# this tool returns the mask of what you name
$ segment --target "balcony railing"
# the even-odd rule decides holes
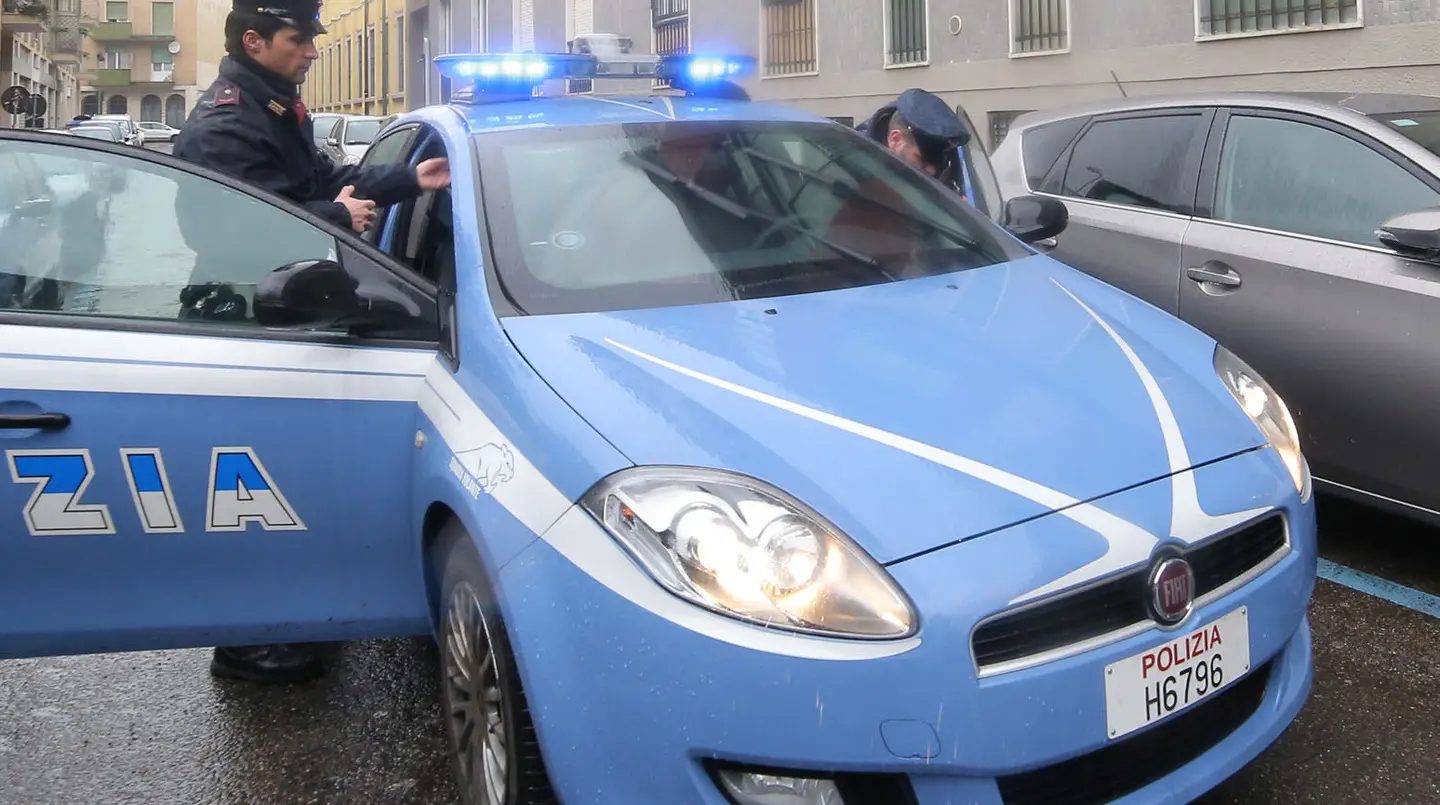
[[[102,68],[96,70],[89,80],[90,85],[96,87],[121,87],[130,85],[132,81],[132,70],[128,68]]]
[[[46,24],[50,17],[50,9],[48,0],[0,0],[0,11],[4,11],[0,24],[9,33],[43,33],[48,29]]]
[[[90,37],[98,41],[112,41],[125,40],[131,38],[133,25],[129,22],[100,22],[93,25],[90,29]]]

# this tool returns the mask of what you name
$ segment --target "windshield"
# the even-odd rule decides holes
[[[77,128],[69,130],[73,135],[113,142],[117,139],[115,133],[110,129],[93,127],[89,128]]]
[[[528,314],[614,310],[760,298],[863,286],[979,267],[1030,254],[957,196],[855,132],[835,123],[658,122],[526,130],[477,135],[486,214],[500,281],[513,304]]]
[[[1431,111],[1427,112],[1403,113],[1388,113],[1374,116],[1376,119],[1435,154],[1440,155],[1440,112]]]
[[[377,120],[351,121],[345,128],[345,145],[366,145],[371,144],[381,129],[381,121]]]

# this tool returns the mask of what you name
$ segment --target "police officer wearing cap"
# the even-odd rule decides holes
[[[430,159],[416,166],[338,167],[318,151],[313,141],[313,123],[297,93],[318,53],[313,38],[326,31],[319,21],[319,0],[236,0],[225,24],[227,56],[220,62],[219,77],[201,97],[172,149],[175,156],[259,186],[288,199],[339,225],[362,233],[373,223],[375,206],[394,204],[450,185],[448,160]],[[323,670],[318,656],[296,644],[215,648],[210,670],[215,676],[261,682],[298,682],[318,676]],[[244,231],[244,227],[206,210],[207,205],[176,198],[182,232],[196,255],[195,276],[213,273],[226,252],[247,252],[262,261],[265,233]]]
[[[857,130],[883,144],[895,155],[912,166],[925,171],[964,196],[964,174],[960,150],[971,139],[958,116],[942,99],[919,88],[906,90],[894,101],[877,110],[869,119],[857,126]]]
[[[174,145],[173,155],[247,181],[298,203],[337,224],[362,233],[373,222],[375,205],[390,205],[449,185],[448,161],[442,158],[424,161],[417,166],[339,167],[318,151],[313,140],[313,122],[299,98],[298,88],[318,54],[313,37],[326,31],[319,19],[320,0],[235,0],[225,25],[226,56],[221,60],[218,79],[201,96]]]

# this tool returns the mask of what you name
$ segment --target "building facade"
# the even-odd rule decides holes
[[[386,78],[414,105],[446,100],[450,87],[431,67],[433,56],[456,51],[561,51],[576,34],[607,31],[633,37],[636,52],[743,52],[760,58],[760,75],[746,82],[754,98],[793,104],[839,120],[860,121],[908,87],[923,87],[964,108],[992,148],[1005,133],[1012,118],[1026,111],[1112,96],[1227,89],[1418,92],[1440,95],[1440,0],[936,0],[347,0],[339,5],[381,7],[394,28],[387,41],[395,54]],[[324,59],[345,60],[351,67],[326,73],[344,97],[324,107],[344,111],[362,108],[361,83],[338,77],[348,70],[369,74],[370,47],[359,33],[371,26],[350,27],[325,49]],[[574,82],[569,92],[590,91],[584,82]]]
[[[761,76],[748,84],[756,98],[791,103],[828,116],[861,120],[908,87],[924,87],[965,108],[992,148],[1005,133],[1010,120],[1025,111],[1114,96],[1210,90],[1393,91],[1440,95],[1440,2],[1431,0],[917,0],[688,0],[690,31],[698,48],[747,51],[761,58]]]
[[[79,0],[3,0],[0,10],[0,90],[19,85],[33,95],[44,98],[44,112],[38,115],[16,116],[0,111],[0,127],[53,128],[60,122],[71,119],[78,111],[81,93],[78,72],[82,42],[80,26]]]
[[[161,121],[180,128],[200,94],[217,76],[223,49],[223,23],[231,5],[228,0],[84,0],[82,25],[87,31],[84,59],[84,92],[80,111],[90,114],[127,114],[139,121]]]
[[[330,0],[322,6],[322,20],[329,32],[316,40],[320,56],[312,67],[301,95],[311,111],[383,116],[406,110],[405,74],[409,59],[406,38],[406,10],[404,0]]]

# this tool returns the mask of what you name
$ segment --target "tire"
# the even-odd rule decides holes
[[[440,565],[441,590],[437,637],[440,659],[440,683],[442,714],[445,720],[453,772],[462,805],[554,805],[556,800],[549,782],[524,694],[490,581],[468,533],[460,523],[453,520],[441,529],[435,553]],[[489,650],[490,663],[484,662]]]

